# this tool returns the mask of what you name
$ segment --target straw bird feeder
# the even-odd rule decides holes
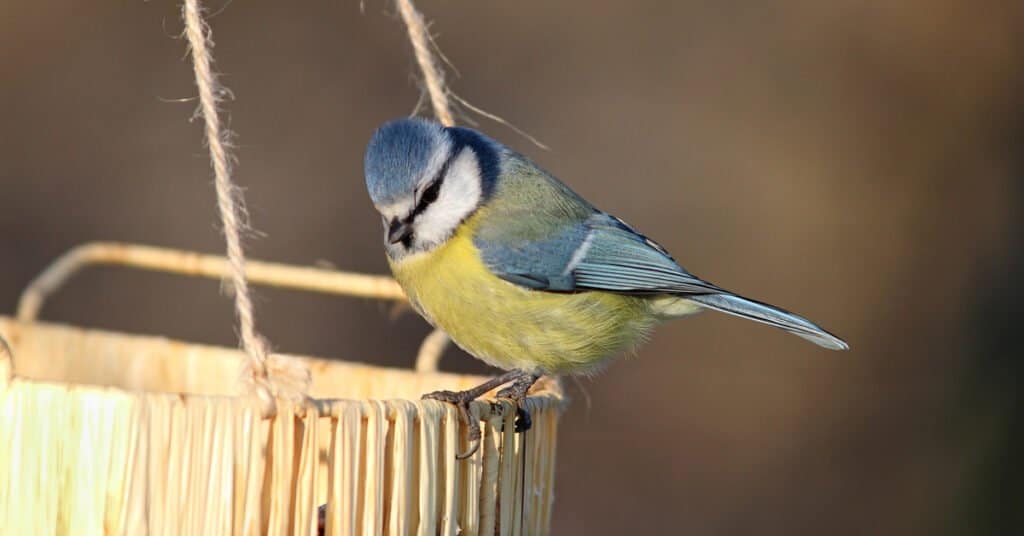
[[[540,381],[524,404],[533,417],[533,428],[522,434],[514,433],[515,408],[508,402],[485,398],[472,404],[470,416],[483,422],[483,438],[478,450],[466,460],[455,459],[468,446],[460,416],[453,406],[419,398],[426,391],[467,389],[487,378],[437,372],[436,365],[447,339],[435,332],[424,342],[415,370],[393,369],[310,357],[270,354],[254,329],[248,283],[397,302],[406,298],[391,278],[244,260],[238,240],[239,197],[231,179],[216,110],[218,87],[210,69],[209,35],[197,0],[187,0],[183,10],[228,245],[227,258],[135,245],[93,242],[70,250],[30,283],[21,297],[15,318],[0,317],[0,533],[19,535],[68,534],[262,534],[329,535],[546,534],[551,514],[557,420],[565,400],[556,380]],[[232,281],[239,317],[243,351],[38,321],[44,302],[81,269],[96,265],[115,265]],[[397,0],[437,115],[450,124],[442,80],[426,46],[422,19],[408,0]]]

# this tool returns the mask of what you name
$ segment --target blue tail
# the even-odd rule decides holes
[[[770,305],[727,293],[719,294],[703,294],[686,296],[687,298],[707,308],[763,323],[787,331],[825,348],[836,350],[848,350],[849,346],[845,341],[833,335],[806,319],[800,316]]]

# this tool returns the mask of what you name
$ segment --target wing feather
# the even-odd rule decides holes
[[[559,292],[571,292],[595,290],[628,294],[703,294],[721,292],[719,288],[688,273],[663,248],[613,216],[596,211],[590,216],[541,240],[504,241],[497,243],[481,240],[476,241],[485,263],[492,272],[506,280],[532,289]]]

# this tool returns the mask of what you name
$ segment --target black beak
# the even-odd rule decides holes
[[[402,221],[397,218],[391,220],[387,232],[387,239],[390,244],[394,244],[403,241],[411,235],[413,231],[411,224],[408,222]]]

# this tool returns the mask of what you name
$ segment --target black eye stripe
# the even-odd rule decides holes
[[[436,200],[438,196],[441,185],[443,181],[443,177],[441,179],[434,181],[431,186],[426,189],[421,196],[420,203],[428,205]]]
[[[453,151],[435,176],[429,187],[423,191],[417,204],[413,212],[410,217],[413,218],[421,213],[438,198],[441,186],[445,179],[449,168],[457,153]]]

